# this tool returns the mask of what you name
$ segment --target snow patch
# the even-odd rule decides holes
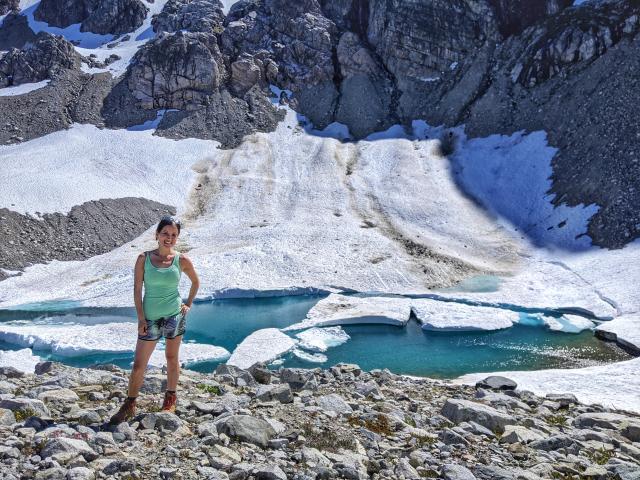
[[[12,351],[0,351],[0,367],[12,367],[27,374],[33,374],[35,369],[36,364],[40,362],[41,358],[33,354],[32,350],[28,348]]]
[[[7,96],[16,96],[31,92],[46,87],[50,82],[50,80],[44,80],[44,81],[33,83],[26,83],[15,86],[2,88],[0,90],[0,97]]]
[[[466,375],[456,379],[455,383],[473,385],[478,381],[490,375],[500,375],[514,380],[518,385],[518,390],[529,390],[535,394],[543,396],[550,393],[565,393],[570,392],[576,395],[580,402],[590,404],[599,404],[606,407],[631,411],[640,413],[640,383],[637,378],[640,370],[640,357],[627,361],[606,365],[574,369],[553,369],[534,371],[511,371],[487,373],[477,373]]]
[[[292,349],[292,354],[296,357],[304,361],[314,363],[323,363],[328,360],[327,356],[321,353],[310,353],[304,350],[297,348]]]
[[[179,361],[181,365],[187,365],[207,361],[221,361],[227,359],[230,355],[229,351],[222,347],[207,344],[191,343],[182,343],[179,352]],[[160,367],[167,365],[164,346],[159,344],[152,354],[149,360],[149,366]]]
[[[615,341],[621,345],[639,353],[640,351],[640,313],[621,316],[601,324],[595,329],[598,335],[606,339]]]
[[[244,339],[236,348],[226,363],[246,370],[256,363],[262,362],[269,363],[293,349],[297,342],[293,339],[275,328],[268,328],[255,331]]]
[[[95,325],[73,324],[20,324],[16,321],[16,324],[0,323],[0,340],[13,345],[31,348],[35,350],[49,351],[54,354],[64,357],[74,357],[102,353],[126,353],[134,351],[137,335],[137,325],[133,323],[108,323]]]

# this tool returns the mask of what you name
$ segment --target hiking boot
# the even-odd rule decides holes
[[[177,397],[176,393],[167,391],[164,398],[163,404],[161,410],[163,412],[175,413],[176,409]]]
[[[112,416],[109,422],[110,424],[115,425],[119,424],[128,420],[135,416],[136,404],[136,397],[128,397],[123,403],[119,410]]]

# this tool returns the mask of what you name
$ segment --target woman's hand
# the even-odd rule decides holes
[[[144,320],[138,320],[138,335],[141,336],[146,336],[147,334],[147,324],[146,319],[142,319]]]
[[[187,315],[187,314],[190,310],[191,306],[183,303],[181,306],[181,313],[183,317]]]

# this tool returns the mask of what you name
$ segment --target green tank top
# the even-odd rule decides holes
[[[178,291],[178,286],[181,274],[179,259],[179,253],[175,254],[172,264],[168,267],[164,268],[159,268],[154,266],[151,261],[149,251],[146,255],[144,269],[144,289],[143,308],[146,320],[156,320],[165,317],[176,315],[180,312],[181,303],[181,298]]]

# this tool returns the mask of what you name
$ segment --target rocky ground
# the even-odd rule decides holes
[[[0,208],[0,232],[7,240],[0,245],[0,268],[12,271],[21,270],[30,265],[55,260],[81,260],[110,251],[136,238],[153,225],[157,223],[162,216],[176,214],[173,207],[142,198],[123,198],[92,201],[73,207],[67,215],[59,213],[42,214],[38,217],[23,214],[4,208]],[[0,271],[0,281],[8,275]]]
[[[525,391],[513,391],[514,383],[497,376],[474,388],[450,385],[436,380],[407,378],[379,370],[364,372],[356,365],[341,364],[326,370],[281,369],[275,372],[256,366],[250,372],[223,365],[213,375],[184,371],[181,379],[177,414],[158,412],[164,377],[159,371],[149,372],[140,400],[139,413],[132,421],[113,427],[105,423],[124,398],[128,373],[112,365],[80,370],[51,362],[38,363],[35,374],[24,374],[9,367],[0,368],[0,461],[2,466],[0,478],[79,479],[109,478],[308,479],[406,479],[437,478],[462,480],[483,479],[640,479],[640,416],[579,404],[570,393],[539,398]]]

